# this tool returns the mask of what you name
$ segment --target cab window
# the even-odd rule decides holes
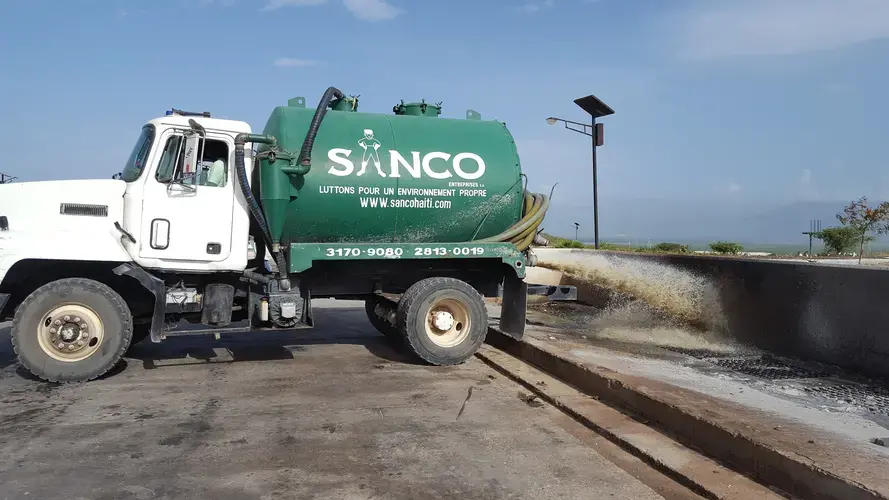
[[[144,169],[155,138],[155,127],[152,125],[145,125],[142,129],[139,137],[124,168],[121,172],[120,179],[126,182],[132,182],[139,179]]]
[[[223,141],[212,139],[203,139],[198,142],[197,155],[193,167],[185,165],[187,155],[185,150],[188,142],[185,136],[177,134],[168,139],[163,150],[156,174],[157,181],[164,183],[175,181],[184,185],[192,186],[223,187],[227,185],[229,170],[228,160],[229,156],[228,144]]]

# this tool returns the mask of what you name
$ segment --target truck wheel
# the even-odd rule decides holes
[[[404,294],[399,303],[397,313],[397,324],[409,347],[419,357],[432,365],[454,365],[462,363],[474,355],[485,339],[488,326],[487,310],[480,294],[469,284],[453,278],[437,277],[422,280],[411,286]]]
[[[392,340],[398,340],[402,338],[398,328],[385,319],[385,316],[397,308],[397,304],[385,298],[376,296],[365,301],[365,308],[367,316],[371,324],[381,333]]]
[[[120,359],[130,344],[132,332],[132,320],[129,308],[121,296],[108,286],[93,280],[78,278],[68,278],[49,283],[37,289],[26,298],[15,314],[12,331],[12,344],[23,366],[37,377],[52,382],[76,382],[92,380],[108,372]]]

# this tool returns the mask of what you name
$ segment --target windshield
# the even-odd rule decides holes
[[[155,127],[152,125],[147,125],[142,128],[141,133],[123,170],[120,178],[126,182],[132,182],[138,179],[141,175],[146,165],[145,164],[152,146],[155,135]]]

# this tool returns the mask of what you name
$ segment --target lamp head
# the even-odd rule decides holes
[[[553,117],[548,117],[546,120],[546,122],[550,125],[554,125],[557,123],[558,119]]]

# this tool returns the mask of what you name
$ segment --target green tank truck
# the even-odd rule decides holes
[[[109,371],[131,344],[148,337],[155,343],[174,335],[213,334],[313,327],[311,298],[362,299],[373,327],[433,365],[459,364],[473,355],[485,339],[489,320],[483,298],[502,296],[501,331],[519,339],[524,332],[526,297],[525,269],[535,263],[530,249],[548,207],[549,196],[527,192],[515,141],[504,123],[484,120],[471,109],[464,119],[441,118],[441,104],[400,102],[391,113],[369,113],[358,110],[358,99],[330,87],[314,109],[299,97],[273,110],[261,134],[254,134],[247,123],[176,110],[145,123],[125,168],[112,180],[17,183],[0,187],[0,235],[11,241],[0,252],[0,319],[13,317],[13,341],[23,365],[41,378],[57,381],[86,381]],[[39,246],[47,231],[61,239],[69,234],[75,221],[78,238],[92,241],[89,251]],[[33,206],[47,203],[62,204],[57,214]],[[51,188],[59,195],[51,200],[37,193]],[[42,236],[30,233],[38,223]]]

